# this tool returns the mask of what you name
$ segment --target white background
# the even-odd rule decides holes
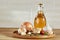
[[[44,9],[47,21],[50,25],[51,27],[56,29],[60,29],[60,0],[0,0],[0,28],[16,28],[20,27],[20,24],[25,21],[28,21],[32,23],[33,24],[34,17],[36,16],[37,12],[37,4],[41,2],[44,4]]]

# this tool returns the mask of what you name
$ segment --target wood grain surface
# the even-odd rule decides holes
[[[60,40],[60,29],[55,29],[53,30],[55,34],[55,37],[54,38],[46,39],[25,39],[17,38],[13,36],[14,34],[12,33],[16,30],[19,30],[16,28],[0,28],[0,40]]]

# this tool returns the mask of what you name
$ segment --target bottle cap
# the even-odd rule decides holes
[[[43,4],[42,3],[38,4],[40,5],[41,8]]]

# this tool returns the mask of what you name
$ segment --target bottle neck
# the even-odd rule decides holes
[[[40,6],[39,4],[38,9],[38,13],[41,14],[39,13],[44,13],[43,6]]]
[[[43,7],[38,6],[38,11],[43,11]]]
[[[40,6],[39,4],[38,9],[38,16],[40,17],[44,17],[44,15],[43,6]]]

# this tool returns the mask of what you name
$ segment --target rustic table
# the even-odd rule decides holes
[[[46,39],[25,39],[17,38],[13,37],[13,33],[16,29],[17,31],[17,28],[0,28],[0,40],[60,40],[60,29],[55,29],[53,30],[55,34],[56,34],[54,38]]]

